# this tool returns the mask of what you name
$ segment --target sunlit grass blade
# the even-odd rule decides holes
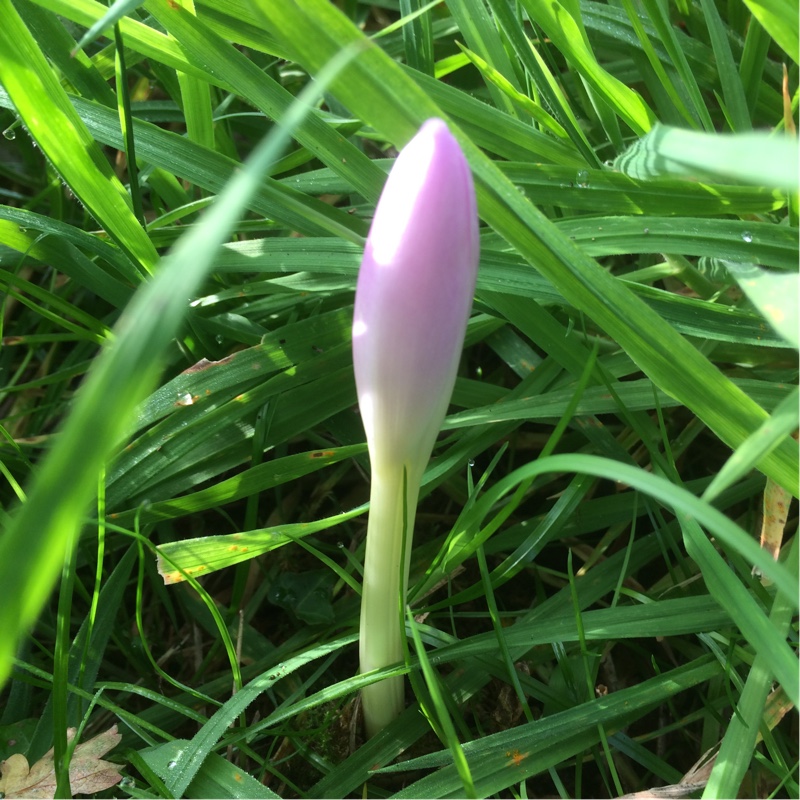
[[[601,67],[588,43],[580,22],[574,18],[568,9],[556,1],[549,4],[536,4],[528,0],[523,0],[522,4],[531,19],[542,28],[553,43],[588,83],[609,106],[610,110],[628,125],[638,135],[648,132],[656,117],[643,98]]]
[[[152,270],[157,258],[155,249],[133,215],[128,195],[112,171],[107,161],[77,115],[53,72],[11,3],[4,0],[0,12],[5,22],[0,31],[0,47],[4,54],[0,61],[0,78],[26,127],[67,184],[122,249],[129,254],[143,274]]]
[[[796,65],[800,55],[800,24],[795,13],[791,0],[743,0],[754,16]]]

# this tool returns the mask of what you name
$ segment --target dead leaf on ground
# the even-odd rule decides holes
[[[121,738],[116,726],[77,746],[71,759],[69,771],[71,790],[73,794],[93,794],[116,785],[122,778],[119,765],[100,759],[120,742]],[[50,799],[54,798],[56,787],[54,752],[52,748],[31,767],[23,754],[15,754],[0,763],[0,792],[6,800],[15,798]],[[77,730],[71,727],[67,733],[68,743],[74,739]]]

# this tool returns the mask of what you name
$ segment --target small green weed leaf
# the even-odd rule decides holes
[[[329,570],[314,570],[300,573],[282,572],[271,586],[268,595],[269,602],[291,612],[301,620],[311,625],[328,624],[332,623],[335,617],[331,599],[331,591],[336,579],[335,574]]]
[[[14,723],[0,726],[0,762],[8,759],[12,754],[19,753],[25,754],[28,753],[30,742],[38,723],[38,718],[32,718],[30,719],[24,719]]]

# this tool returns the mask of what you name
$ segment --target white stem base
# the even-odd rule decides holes
[[[402,466],[377,472],[373,466],[366,548],[360,626],[360,669],[362,673],[402,662],[404,658],[403,647],[404,613],[414,519],[419,489],[419,478],[416,473],[407,475],[407,497],[403,497],[404,474]],[[362,702],[367,738],[374,736],[402,712],[404,705],[404,679],[398,675],[362,689]],[[404,499],[407,527],[404,531]]]

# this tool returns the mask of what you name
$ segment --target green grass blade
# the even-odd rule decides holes
[[[731,456],[715,476],[703,494],[704,499],[712,501],[726,488],[744,476],[762,456],[764,452],[775,446],[777,442],[791,435],[798,427],[800,420],[800,412],[798,412],[798,389],[796,388],[776,406],[772,414]]]
[[[701,0],[701,5],[708,29],[718,69],[723,92],[723,96],[732,125],[734,131],[747,131],[752,129],[752,125],[745,95],[743,84],[729,45],[727,31],[715,4],[709,0]]]
[[[431,20],[429,12],[434,4],[432,3],[423,4],[422,0],[400,0],[400,8],[404,19],[411,17],[403,27],[403,38],[406,56],[406,62],[411,68],[429,75],[434,75],[434,55]]]
[[[704,798],[733,797],[738,795],[756,744],[768,694],[772,688],[773,677],[771,656],[768,652],[762,651],[756,655],[736,710],[731,719],[703,795]],[[775,598],[770,615],[770,622],[784,635],[788,634],[795,610],[781,598]],[[795,536],[786,562],[796,574],[797,568],[797,540]],[[787,694],[793,690],[787,687]]]
[[[514,49],[515,53],[531,77],[541,97],[543,104],[565,129],[589,165],[600,167],[600,161],[590,144],[563,92],[534,45],[527,37],[524,29],[508,4],[500,0],[490,0],[490,7],[501,28]]]
[[[577,754],[599,741],[598,724],[604,720],[609,725],[614,718],[615,725],[624,726],[625,720],[635,718],[671,696],[708,679],[720,669],[716,663],[701,660],[651,679],[633,688],[619,691],[568,710],[507,731],[478,739],[465,749],[471,762],[479,796],[488,797]],[[457,797],[461,786],[452,766],[445,767],[401,790],[394,797]],[[438,766],[443,761],[432,758],[411,761],[409,767]]]
[[[81,38],[74,51],[81,50],[94,41],[106,30],[117,24],[120,19],[134,11],[143,4],[144,0],[114,0],[113,4],[109,7],[107,13],[99,20],[93,24]]]
[[[301,655],[287,660],[278,667],[250,682],[239,691],[219,709],[215,713],[174,760],[165,782],[175,798],[182,797],[189,784],[196,776],[209,754],[231,725],[248,706],[261,694],[271,688],[274,684],[301,667],[351,644],[357,640],[357,636],[350,636],[311,648]]]
[[[219,797],[241,798],[241,800],[280,800],[280,796],[269,789],[251,775],[216,753],[208,753],[200,768],[187,786],[183,796],[188,798]],[[157,746],[141,750],[137,753],[148,767],[163,781],[169,780],[181,755],[190,742],[184,739],[177,739]]]
[[[128,253],[144,274],[152,270],[158,257],[155,249],[133,214],[130,199],[97,145],[78,116],[44,56],[9,0],[1,0],[0,12],[4,22],[0,30],[0,80],[31,135],[70,188],[122,249]]]
[[[743,0],[753,15],[795,64],[799,63],[800,49],[800,25],[794,5],[792,0]]]
[[[205,575],[264,554],[306,536],[333,527],[365,513],[366,505],[314,522],[290,524],[219,536],[211,536],[166,543],[159,547],[158,570],[167,585],[185,580],[187,575]]]
[[[691,100],[694,112],[702,123],[703,128],[708,131],[714,131],[714,124],[704,101],[693,70],[689,63],[684,47],[678,38],[677,32],[670,19],[667,11],[658,0],[643,0],[643,4],[654,27],[660,42],[665,49],[674,67],[678,73]]]
[[[536,3],[531,0],[522,0],[522,4],[531,19],[544,30],[553,43],[587,82],[620,118],[638,135],[646,133],[655,121],[655,115],[640,95],[617,79],[601,67],[590,47],[580,24],[564,6],[555,0],[550,3]]]
[[[520,86],[505,49],[492,20],[482,0],[462,0],[462,2],[452,4],[449,8],[466,42],[468,48],[475,53],[492,70],[498,73],[514,90],[519,91]],[[516,112],[508,96],[491,81],[487,81],[487,86],[496,106],[510,116],[516,116]]]
[[[667,94],[673,106],[692,127],[696,127],[697,123],[685,103],[679,92],[659,59],[638,15],[638,11],[630,0],[623,0],[622,4],[630,20],[656,78]],[[701,117],[705,123],[705,118]]]
[[[764,28],[756,19],[752,18],[748,27],[743,51],[739,66],[739,71],[747,102],[748,108],[751,114],[755,113],[760,90],[763,83],[765,70],[771,38]]]
[[[432,705],[440,729],[451,754],[455,768],[460,778],[464,795],[469,798],[476,798],[477,796],[469,764],[457,735],[454,724],[448,712],[447,707],[438,678],[428,659],[411,611],[407,608],[407,626],[409,627],[426,685],[431,696]]]

